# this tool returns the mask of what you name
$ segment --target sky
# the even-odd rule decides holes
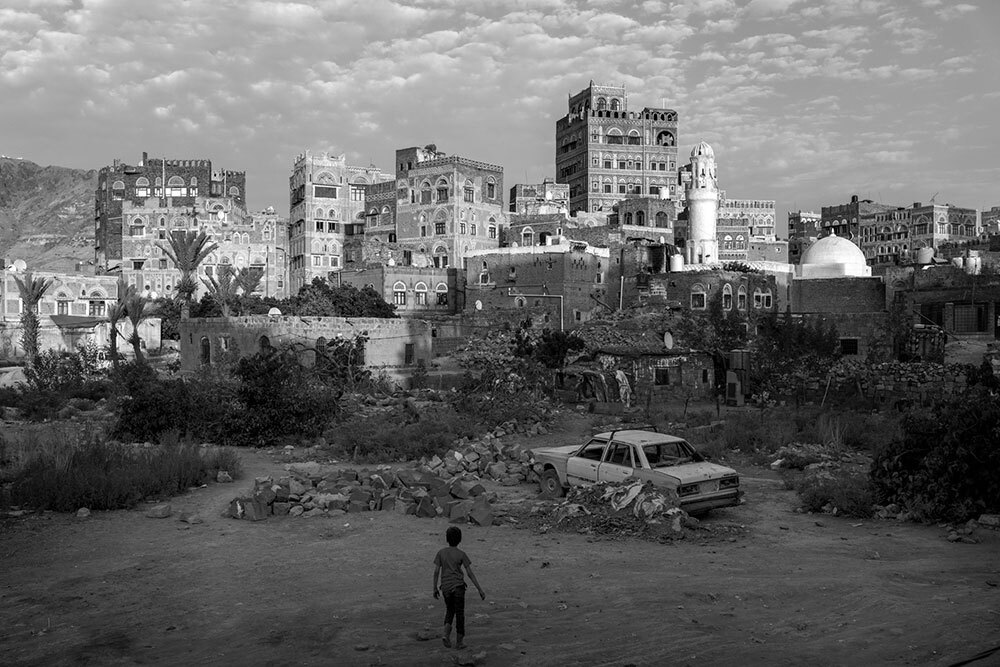
[[[393,169],[395,148],[435,143],[441,151],[504,166],[506,186],[554,176],[554,123],[567,112],[567,98],[591,82],[626,85],[631,109],[663,105],[678,111],[681,160],[703,139],[715,148],[720,184],[732,198],[776,199],[780,234],[788,210],[809,210],[849,201],[851,194],[904,206],[931,200],[981,208],[1000,204],[1000,0],[413,0],[316,0],[308,3],[261,0],[3,0],[0,8],[0,153],[41,163],[95,169],[119,159],[137,163],[143,151],[160,158],[210,158],[215,166],[247,171],[249,207],[288,210],[288,177],[297,155],[308,149],[346,154],[350,163]]]

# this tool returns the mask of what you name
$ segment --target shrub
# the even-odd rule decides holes
[[[853,517],[864,518],[872,516],[874,499],[872,484],[866,475],[841,471],[834,473],[823,471],[818,473],[810,474],[801,479],[795,486],[804,507],[810,511],[817,512],[822,511],[829,506],[836,508],[838,513]]]
[[[39,451],[23,468],[14,480],[11,489],[11,502],[28,507],[70,512],[84,506],[96,510],[127,509],[147,498],[174,494],[207,481],[213,475],[210,459],[203,457],[198,447],[190,444],[169,444],[149,449],[138,449],[96,438],[77,443],[71,454],[63,460],[49,452]]]
[[[897,503],[925,520],[963,521],[983,513],[1000,511],[1000,448],[996,444],[1000,438],[1000,401],[987,387],[977,384],[960,396],[941,401],[931,407],[913,410],[904,417],[901,437],[875,447],[871,472],[877,500],[882,504]]]
[[[360,462],[368,462],[415,459],[436,454],[443,454],[451,447],[454,440],[464,437],[475,437],[480,430],[475,420],[448,410],[439,410],[431,415],[424,415],[417,423],[401,424],[402,417],[397,420],[353,418],[337,425],[336,432],[327,436],[340,456],[354,458]]]

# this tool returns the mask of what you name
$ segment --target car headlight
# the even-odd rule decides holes
[[[719,487],[721,489],[731,488],[735,488],[739,486],[739,476],[729,476],[731,477],[726,477],[720,480]]]
[[[688,496],[699,493],[699,484],[690,484],[678,487],[677,494],[681,497]]]

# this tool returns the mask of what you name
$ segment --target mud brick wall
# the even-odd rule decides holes
[[[813,280],[797,280],[792,282],[792,309],[794,313],[868,313],[883,312],[885,308],[885,287],[881,278],[851,277]]]
[[[838,364],[829,376],[812,378],[805,381],[802,386],[794,388],[802,400],[818,402],[826,395],[826,404],[836,404],[840,402],[862,398],[870,400],[875,404],[893,406],[900,402],[916,404],[924,404],[962,392],[967,386],[966,368],[961,365],[946,365],[930,363],[914,363],[892,362],[868,366],[860,362],[849,361]],[[791,400],[791,390],[785,400]]]

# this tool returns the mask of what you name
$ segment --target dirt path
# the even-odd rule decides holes
[[[1000,534],[980,531],[981,545],[948,544],[942,529],[890,522],[863,522],[793,513],[794,496],[776,483],[769,470],[744,470],[748,504],[713,514],[709,522],[747,526],[745,537],[658,543],[596,539],[577,534],[539,533],[508,527],[466,528],[464,544],[490,597],[468,597],[469,645],[488,654],[487,665],[702,665],[706,664],[831,665],[946,665],[1000,643],[1000,589],[986,582],[1000,583]],[[175,519],[144,518],[142,511],[95,513],[87,522],[56,514],[6,525],[0,535],[0,662],[12,665],[240,664],[269,665],[451,665],[453,653],[436,641],[417,642],[415,632],[439,626],[444,606],[431,598],[431,559],[441,544],[446,522],[382,513],[250,523],[220,517],[228,502],[255,474],[279,474],[282,467],[258,452],[246,455],[247,478],[235,485],[211,485],[173,500],[174,510],[199,510],[206,523],[188,527]]]

